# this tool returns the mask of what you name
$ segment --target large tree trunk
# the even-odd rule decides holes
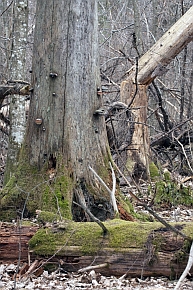
[[[25,183],[29,189],[36,182],[40,185],[31,193],[27,207],[31,214],[38,208],[43,208],[47,210],[53,210],[53,203],[60,214],[70,218],[73,214],[74,220],[83,220],[87,218],[81,208],[73,204],[73,199],[77,202],[86,203],[89,209],[99,218],[103,220],[113,216],[113,212],[109,193],[104,191],[94,178],[89,166],[93,167],[96,172],[107,182],[109,182],[108,163],[108,145],[104,117],[94,115],[95,110],[100,107],[102,102],[101,94],[97,95],[97,89],[100,85],[99,63],[98,59],[97,16],[97,5],[95,0],[89,1],[60,1],[51,0],[43,2],[37,1],[36,24],[34,42],[32,84],[33,90],[28,121],[27,131],[21,163],[24,169],[27,164],[29,172],[25,170],[24,176],[15,177],[19,183],[22,190],[26,190]],[[29,168],[35,168],[36,175]],[[52,185],[49,184],[51,176],[53,180]],[[45,179],[48,182],[45,189]]]
[[[163,75],[166,71],[166,67],[172,60],[193,38],[193,23],[192,19],[193,11],[193,6],[150,48],[129,71],[127,80],[122,82],[121,87],[121,101],[130,104],[129,107],[134,116],[135,127],[131,145],[128,148],[128,161],[129,168],[133,176],[139,178],[146,178],[148,174],[149,146],[149,141],[148,130],[146,121],[147,117],[147,109],[148,101],[146,89],[149,84],[158,76]]]

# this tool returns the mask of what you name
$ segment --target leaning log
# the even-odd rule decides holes
[[[164,75],[167,70],[167,66],[186,45],[193,40],[193,23],[192,19],[193,11],[193,5],[157,42],[138,60],[136,58],[136,63],[127,73],[127,79],[121,83],[121,102],[127,104],[133,115],[134,121],[134,132],[131,144],[127,147],[128,157],[127,167],[136,181],[140,178],[145,179],[149,176],[148,168],[150,152],[150,148],[147,123],[147,107],[148,103],[147,90],[148,85],[158,76]]]
[[[85,269],[92,269],[93,265],[95,270],[105,275],[110,275],[121,276],[125,274],[129,277],[165,276],[175,279],[181,275],[186,265],[191,242],[186,240],[165,228],[159,223],[151,222],[144,222],[144,223],[113,220],[104,223],[108,230],[108,234],[104,235],[100,228],[94,223],[75,223],[71,222],[61,223],[49,228],[39,230],[29,242],[31,259],[34,260],[40,259],[46,263],[56,263],[66,271],[77,271],[81,272]],[[175,226],[191,237],[193,233],[191,229],[192,225],[183,223]]]

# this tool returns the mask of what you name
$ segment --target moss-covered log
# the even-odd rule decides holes
[[[143,276],[158,276],[163,275],[171,278],[175,278],[179,277],[185,267],[188,257],[190,242],[186,241],[181,237],[166,229],[159,223],[142,222],[143,223],[112,220],[104,223],[108,230],[108,234],[104,237],[100,227],[94,223],[86,223],[64,222],[48,228],[38,230],[29,243],[30,247],[31,258],[36,259],[46,259],[52,257],[48,262],[58,263],[67,271],[77,271],[87,266],[104,264],[102,268],[97,269],[101,274],[121,276],[126,273],[128,277]],[[177,227],[190,237],[193,235],[192,224],[175,224],[176,228]]]

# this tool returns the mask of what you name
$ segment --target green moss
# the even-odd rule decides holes
[[[113,221],[109,222],[109,227],[107,227],[109,231],[109,247],[120,249],[128,248],[132,247],[137,248],[143,247],[148,235],[151,231],[151,230],[157,228],[155,227],[161,224],[157,223],[150,223],[132,222],[128,222],[116,220],[111,220]]]
[[[193,228],[191,223],[187,223],[185,228],[184,226],[183,229],[184,230],[182,230],[184,234],[192,238],[193,240]]]
[[[119,196],[118,194],[117,199],[122,208],[128,213],[130,213],[133,217],[139,221],[145,221],[143,222],[147,221],[152,222],[153,220],[151,215],[144,213],[141,212],[137,213],[135,211],[133,206],[128,197],[124,196],[123,194],[119,193]]]
[[[149,164],[149,167],[150,177],[152,181],[157,180],[160,176],[159,170],[155,164],[156,163],[152,162]]]
[[[129,172],[133,172],[134,164],[135,166],[135,161],[131,161],[133,160],[130,158],[127,159],[126,167]]]
[[[56,240],[53,234],[51,234],[49,230],[39,229],[36,233],[32,238],[30,241],[29,246],[36,249],[36,253],[38,254],[38,253],[42,255],[53,255],[56,251]]]
[[[172,181],[157,181],[155,185],[156,194],[155,198],[155,202],[156,204],[179,205],[192,205],[193,203],[193,194],[191,189],[182,185],[179,186],[179,185]]]
[[[78,251],[87,254],[95,254],[99,251],[105,248],[113,248],[113,250],[118,252],[134,247],[139,248],[143,247],[146,241],[148,236],[153,229],[160,227],[160,223],[148,223],[128,222],[114,219],[110,221],[104,222],[104,224],[108,230],[108,235],[104,237],[101,228],[95,223],[90,222],[86,223],[81,223],[69,222],[65,223],[65,226],[62,230],[59,226],[57,232],[53,232],[52,229],[46,229],[38,231],[32,238],[29,243],[30,248],[37,254],[52,254],[59,249],[60,249],[59,255],[66,253],[68,248],[71,246]],[[49,236],[49,239],[45,238]]]
[[[29,217],[35,215],[36,210],[51,211],[49,212],[57,213],[59,208],[62,216],[69,219],[72,218],[71,211],[71,200],[72,180],[68,175],[68,171],[61,166],[58,170],[58,174],[52,182],[49,181],[49,175],[47,172],[47,165],[40,171],[35,167],[29,165],[29,160],[24,158],[19,164],[14,176],[10,178],[8,182],[3,189],[0,194],[0,220],[9,221],[16,218],[18,209],[21,213],[27,198],[26,208],[24,214]]]
[[[169,171],[167,170],[165,170],[163,174],[164,178],[164,179],[166,182],[170,182],[171,180],[171,175]]]
[[[40,211],[40,213],[38,215],[37,221],[40,223],[44,223],[48,222],[52,223],[56,221],[60,220],[60,216],[57,214],[51,212],[45,211]]]
[[[117,199],[122,208],[128,213],[134,214],[132,213],[134,213],[134,209],[133,206],[128,198],[129,197],[124,196],[123,194],[119,192],[118,197],[117,195]]]

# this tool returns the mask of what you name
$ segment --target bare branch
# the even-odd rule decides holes
[[[86,267],[78,270],[78,273],[82,273],[88,271],[96,269],[99,269],[108,267],[108,263],[104,263],[102,264],[91,266]]]
[[[77,203],[73,201],[73,203],[82,208],[90,217],[93,221],[94,221],[102,228],[104,235],[106,235],[108,231],[107,229],[101,221],[95,217],[85,205],[79,200],[80,204]]]
[[[111,198],[114,210],[114,211],[118,213],[118,209],[115,196],[116,186],[116,178],[113,167],[112,168],[111,162],[109,162],[112,173],[113,187],[111,193]]]
[[[89,166],[89,168],[94,174],[100,182],[105,188],[109,193],[111,198],[112,204],[115,212],[116,212],[117,214],[118,210],[116,203],[115,196],[113,196],[114,194],[112,192],[105,183],[95,171],[92,167]],[[112,173],[113,175],[113,172]],[[112,177],[113,179],[113,176]]]

